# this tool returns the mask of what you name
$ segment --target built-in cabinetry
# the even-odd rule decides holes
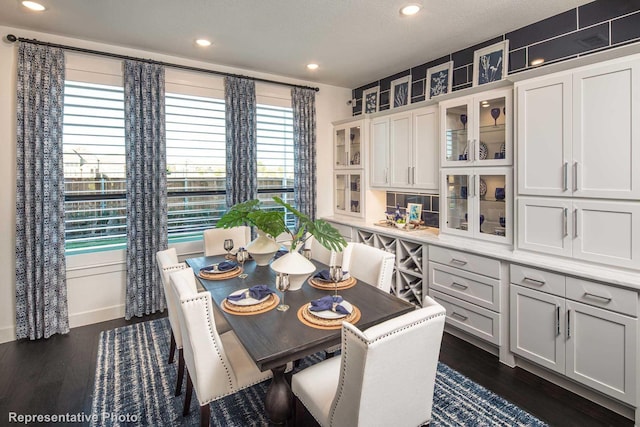
[[[420,243],[366,230],[359,229],[357,232],[357,241],[386,251],[392,253],[396,256],[396,262],[391,287],[391,292],[395,295],[418,306],[422,306],[423,298],[427,286],[424,272],[426,272],[426,258],[427,247]]]
[[[636,405],[638,324],[638,295],[635,291],[519,265],[511,265],[510,316],[510,349],[515,354],[626,403]]]
[[[621,59],[516,84],[518,104],[518,248],[566,256],[613,265],[636,268],[640,265],[640,235],[637,231],[640,224],[640,130],[640,57]]]
[[[445,203],[440,205],[441,232],[505,243],[511,243],[513,226],[512,215],[512,196],[513,192],[512,177],[512,89],[493,90],[474,95],[440,102],[441,142],[441,199]]]
[[[429,252],[429,295],[446,308],[447,322],[451,325],[484,340],[496,345],[501,345],[501,264],[499,260],[488,258],[451,249],[431,246]]]
[[[360,217],[364,217],[365,201],[365,177],[363,168],[365,149],[366,126],[364,119],[336,125],[334,131],[334,213]]]
[[[370,164],[371,186],[381,188],[428,190],[438,191],[438,107],[434,105],[417,109],[375,118],[371,120],[371,160]]]

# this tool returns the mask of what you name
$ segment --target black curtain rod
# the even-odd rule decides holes
[[[12,34],[7,34],[6,40],[13,43],[17,41],[40,45],[60,48],[66,50],[97,55],[126,60],[133,60],[175,68],[184,70],[200,72],[224,76],[249,79],[259,82],[267,83],[313,90],[318,92],[320,88],[293,84],[266,79],[252,77],[236,74],[188,66],[147,59],[143,59],[129,56],[106,52],[46,42],[40,41],[36,39],[28,39],[16,36]]]

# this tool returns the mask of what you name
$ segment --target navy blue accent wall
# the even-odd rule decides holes
[[[426,225],[432,227],[439,227],[439,196],[436,194],[427,194],[403,193],[391,191],[386,191],[386,203],[387,211],[394,212],[397,206],[399,205],[401,211],[404,215],[408,203],[415,203],[422,204],[423,210],[421,216]]]
[[[509,43],[509,74],[514,74],[532,68],[530,62],[537,58],[544,58],[545,62],[542,66],[622,45],[640,41],[640,0],[598,0],[538,22],[442,57],[397,73],[353,90],[352,97],[358,100],[353,109],[353,116],[362,112],[362,91],[380,85],[380,110],[389,109],[389,98],[390,82],[400,77],[408,75],[412,76],[411,103],[425,100],[425,81],[427,69],[452,60],[454,60],[453,91],[463,89],[472,86],[474,50],[508,39]]]

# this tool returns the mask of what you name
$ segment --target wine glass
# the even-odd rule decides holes
[[[462,123],[464,127],[464,129],[466,129],[466,125],[468,120],[468,118],[466,114],[461,114],[460,116],[460,120]]]
[[[492,117],[493,119],[494,117],[494,126],[497,126],[497,119],[500,115],[500,109],[498,108],[492,108],[490,112]]]
[[[285,292],[290,288],[289,275],[286,273],[277,273],[276,278],[276,288],[282,292],[282,300],[280,305],[278,305],[276,309],[279,311],[287,311],[290,307],[285,304]]]
[[[334,266],[330,266],[330,277],[334,283],[335,287],[335,297],[338,297],[338,282],[340,282],[343,278],[343,271],[341,266],[339,265],[332,265]]]
[[[242,269],[242,273],[239,275],[240,279],[244,279],[249,276],[248,275],[248,274],[244,272],[244,264],[248,258],[249,256],[248,252],[247,251],[244,247],[240,247],[236,255],[236,259],[240,264]]]
[[[303,251],[303,255],[306,259],[311,260],[312,256],[312,254],[311,249],[307,248],[304,248]]]
[[[227,255],[224,257],[227,259],[232,259],[230,252],[233,248],[234,247],[234,243],[232,239],[225,239],[224,241],[223,248],[227,251]]]

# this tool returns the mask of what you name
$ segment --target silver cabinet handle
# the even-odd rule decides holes
[[[456,312],[453,312],[451,316],[453,317],[457,317],[464,321],[468,320],[468,316],[466,316]]]
[[[574,238],[577,238],[578,236],[578,220],[577,209],[574,209],[573,214],[573,222]]]
[[[589,292],[585,292],[584,295],[584,297],[589,297],[599,299],[604,301],[607,303],[611,302],[612,300],[612,298],[608,297],[606,297],[595,294]]]
[[[571,338],[571,330],[570,321],[571,317],[570,316],[571,310],[568,310],[567,313],[567,338]]]
[[[528,277],[525,276],[523,279],[524,282],[529,282],[539,286],[541,286],[545,285],[546,282],[544,281],[535,279]]]
[[[468,286],[457,282],[452,282],[451,286],[456,287],[458,287],[464,290],[468,289]]]
[[[563,191],[567,191],[568,189],[568,162],[564,162],[563,169]]]
[[[415,184],[415,167],[416,166],[412,167],[412,184]]]
[[[573,191],[578,191],[578,162],[576,161],[573,166]]]
[[[568,223],[567,225],[568,217],[568,208],[564,208],[563,215],[563,237],[567,237],[568,235]]]
[[[476,140],[474,138],[472,141],[471,148],[471,152],[470,156],[472,161],[476,160],[475,159],[475,144]]]
[[[410,184],[411,184],[411,167],[407,167],[407,183]]]
[[[452,258],[451,261],[451,263],[453,263],[461,265],[466,265],[467,263],[467,261],[461,260],[454,258]]]
[[[561,332],[560,331],[560,306],[556,306],[556,336],[559,336]]]
[[[385,168],[384,171],[385,183],[388,183],[388,168]]]
[[[475,184],[476,178],[475,180],[475,175],[472,175],[471,178],[471,183],[472,183],[471,187],[473,191],[472,192],[472,197],[475,197],[476,195],[476,189]]]

